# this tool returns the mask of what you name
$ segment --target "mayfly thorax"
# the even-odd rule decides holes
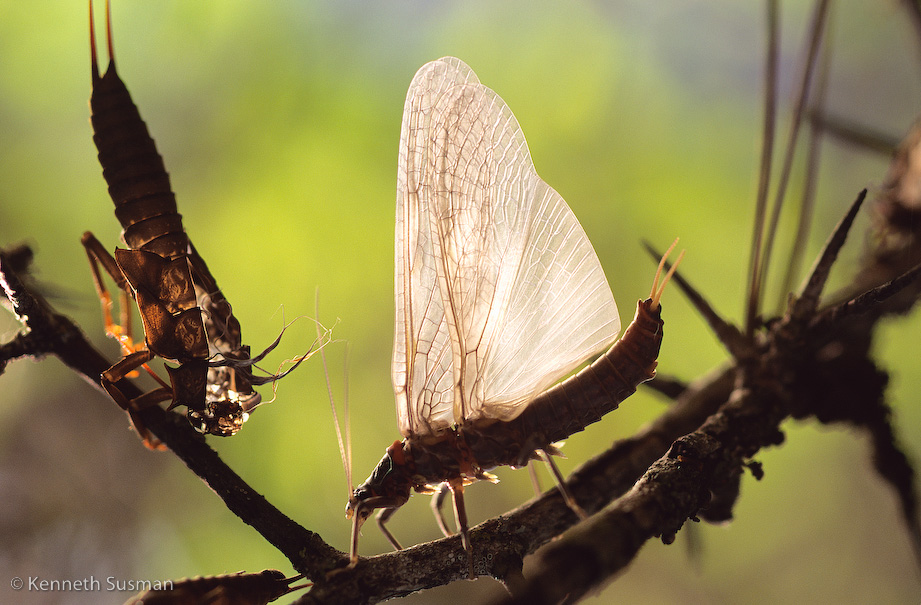
[[[400,546],[383,524],[415,492],[434,493],[440,483],[453,492],[458,529],[473,566],[463,496],[464,486],[478,480],[496,480],[487,470],[504,465],[519,467],[559,452],[553,444],[597,421],[654,376],[663,332],[659,300],[670,273],[660,284],[658,271],[650,298],[639,302],[634,320],[618,341],[620,321],[610,288],[587,235],[563,199],[536,174],[521,128],[506,104],[459,59],[448,57],[426,64],[415,75],[406,98],[400,142],[397,192],[395,286],[396,314],[392,375],[402,440],[393,443],[369,478],[352,492],[346,514],[352,519],[351,564],[357,562],[357,540],[362,524],[376,508],[380,526],[395,548]],[[604,355],[572,377],[552,386],[599,352]],[[577,513],[581,511],[560,483],[564,496]]]
[[[186,405],[190,422],[201,432],[222,436],[234,435],[262,399],[252,386],[276,380],[281,375],[253,376],[252,366],[277,345],[278,339],[257,357],[251,359],[249,347],[243,344],[240,325],[211,273],[184,230],[164,163],[125,85],[118,76],[114,62],[109,5],[107,1],[106,15],[109,64],[104,74],[99,74],[91,2],[90,23],[92,73],[91,120],[99,159],[127,249],[116,248],[114,258],[92,233],[85,233],[82,240],[90,260],[96,287],[103,305],[107,332],[121,342],[125,357],[102,374],[101,385],[128,414],[147,446],[156,443],[134,412],[157,402],[170,401],[172,407]],[[150,372],[161,386],[129,402],[114,383],[158,356],[178,365],[166,366],[169,383]],[[122,292],[120,325],[111,316],[112,300],[104,284],[100,268],[113,279]],[[131,341],[128,295],[134,299],[144,327],[144,342],[136,344]]]

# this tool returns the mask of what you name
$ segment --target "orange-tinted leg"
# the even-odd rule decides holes
[[[152,353],[145,349],[128,355],[103,373],[100,378],[100,383],[113,400],[127,412],[134,428],[147,447],[151,449],[165,449],[161,442],[152,435],[145,427],[137,412],[157,403],[168,400],[172,398],[172,389],[166,386],[155,389],[129,401],[115,383],[134,371],[152,358]]]
[[[112,316],[112,298],[105,286],[100,268],[105,271],[123,293],[122,303],[126,302],[129,286],[114,258],[91,232],[85,232],[81,240],[87,254],[93,275],[94,283],[102,307],[106,332],[124,345],[123,338],[123,327],[115,322]],[[122,304],[121,314],[123,322],[125,320],[127,304]]]

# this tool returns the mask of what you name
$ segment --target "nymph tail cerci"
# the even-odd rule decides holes
[[[107,333],[121,341],[124,357],[101,375],[101,385],[130,416],[135,427],[147,446],[157,445],[136,414],[137,410],[167,400],[171,408],[186,405],[190,422],[201,432],[222,436],[235,435],[262,398],[252,387],[279,379],[283,374],[255,376],[251,368],[279,343],[278,339],[257,357],[251,359],[249,346],[243,344],[240,324],[204,261],[185,232],[164,163],[125,85],[117,74],[114,60],[109,6],[107,1],[106,13],[109,66],[100,76],[97,60],[91,1],[90,24],[92,74],[91,119],[98,156],[127,249],[115,248],[114,258],[92,233],[84,233],[83,240],[103,308]],[[162,386],[130,401],[121,393],[115,383],[143,365]],[[112,300],[104,284],[100,266],[121,290],[121,322],[116,324],[111,315]],[[144,342],[134,343],[131,337],[129,295],[134,299],[143,324]],[[145,365],[157,356],[177,365],[166,365],[168,382],[162,380]]]
[[[411,491],[434,494],[441,483],[453,492],[458,528],[472,565],[472,552],[463,497],[464,487],[477,480],[496,481],[487,471],[502,465],[519,467],[558,452],[553,444],[599,420],[654,375],[663,332],[659,300],[670,273],[659,286],[659,272],[649,299],[638,302],[635,318],[619,341],[620,323],[614,299],[598,259],[582,227],[561,196],[536,174],[523,133],[509,107],[460,60],[448,57],[424,65],[413,78],[405,103],[399,152],[396,216],[395,284],[396,314],[392,375],[401,439],[393,443],[369,478],[353,491],[346,510],[352,521],[351,560],[356,563],[359,530],[374,509],[382,509],[377,520],[393,546],[400,547],[383,523],[409,499]],[[555,384],[593,355],[605,352],[598,360],[563,382]]]

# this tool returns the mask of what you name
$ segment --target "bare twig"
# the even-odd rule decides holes
[[[821,128],[810,118],[809,125],[808,149],[803,189],[800,199],[799,217],[797,223],[797,230],[793,240],[788,262],[784,271],[780,291],[783,296],[792,290],[795,276],[799,274],[814,214],[821,152],[823,139]],[[824,36],[817,81],[813,104],[820,112],[825,108],[831,63],[832,34],[831,30]],[[779,313],[786,301],[782,299],[776,308]]]
[[[766,4],[768,12],[766,21],[768,26],[765,76],[765,108],[764,112],[760,169],[754,216],[754,228],[751,244],[748,274],[748,297],[746,304],[745,334],[750,337],[754,333],[761,287],[760,281],[762,277],[760,269],[762,261],[764,232],[771,175],[776,125],[776,115],[779,42],[779,9],[777,0],[769,0]]]
[[[817,0],[810,25],[806,56],[802,65],[802,72],[791,118],[791,123],[779,179],[775,193],[770,222],[764,242],[761,264],[758,268],[762,274],[758,282],[763,287],[767,277],[774,242],[792,170],[795,150],[812,79],[829,9],[829,0]],[[759,302],[764,291],[759,291],[755,293]]]

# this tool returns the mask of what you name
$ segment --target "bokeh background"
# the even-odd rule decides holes
[[[663,247],[679,234],[688,253],[682,270],[724,313],[737,321],[742,315],[761,123],[764,22],[762,3],[694,2],[245,2],[200,3],[116,1],[113,10],[117,64],[166,161],[188,231],[228,297],[254,350],[272,341],[285,320],[318,314],[338,340],[327,348],[332,382],[341,405],[347,342],[355,480],[362,480],[398,434],[388,373],[393,317],[392,270],[396,154],[404,95],[415,70],[429,59],[456,54],[507,101],[524,128],[538,172],[570,203],[595,246],[626,321],[649,287],[654,266],[638,243],[644,237]],[[162,579],[289,566],[284,558],[239,520],[171,454],[145,451],[113,403],[54,359],[14,362],[0,380],[0,602],[120,603],[128,593],[12,593],[11,577]],[[872,473],[867,439],[851,431],[790,421],[785,445],[759,454],[767,474],[760,483],[747,476],[732,524],[695,527],[669,546],[650,541],[630,568],[597,598],[597,602],[691,603],[856,602],[916,603],[921,586],[892,492]],[[118,348],[105,339],[80,235],[88,229],[113,248],[120,234],[92,144],[87,105],[90,82],[86,2],[0,2],[0,246],[26,242],[36,248],[36,275],[53,301],[115,360]],[[210,441],[242,476],[284,512],[340,549],[347,549],[349,526],[342,514],[347,494],[319,357],[279,383],[277,401],[260,409],[237,437]],[[899,139],[921,110],[921,45],[903,9],[894,1],[837,4],[831,18],[833,53],[828,96],[832,112]],[[921,317],[890,321],[875,346],[893,377],[889,393],[900,438],[915,462],[920,462]],[[879,188],[889,158],[830,141],[824,145],[810,257],[861,187]],[[664,297],[667,332],[659,370],[686,379],[694,378],[724,361],[724,353],[675,288]],[[666,403],[645,391],[567,443],[564,472],[660,414]],[[473,485],[467,498],[473,523],[513,508],[533,495],[526,472],[500,469],[501,485]],[[811,3],[785,2],[782,9],[782,141]],[[425,497],[415,496],[390,525],[405,545],[438,537]],[[484,578],[410,596],[406,603],[431,603],[483,598],[500,588]],[[273,364],[304,350],[314,338],[313,323],[302,319],[288,331]],[[833,278],[840,284],[850,276],[862,247],[863,218]],[[371,523],[360,542],[367,556],[390,549]],[[0,337],[12,338],[18,325],[3,312]],[[777,266],[785,266],[789,237],[777,245]],[[791,193],[798,196],[804,171],[796,170]],[[780,296],[768,288],[769,307]]]

